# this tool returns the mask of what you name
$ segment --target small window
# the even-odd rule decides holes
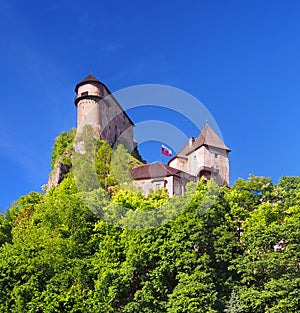
[[[116,125],[115,126],[115,140],[116,142],[118,138],[117,135],[117,131],[118,129]]]
[[[218,154],[216,152],[215,154],[215,158],[218,158]]]
[[[87,90],[86,92],[82,92],[81,95],[82,96],[87,96],[88,94]]]

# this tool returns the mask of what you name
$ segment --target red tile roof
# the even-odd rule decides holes
[[[132,170],[132,174],[133,178],[137,180],[142,179],[146,179],[162,177],[173,176],[181,177],[190,176],[192,176],[180,170],[171,167],[160,162],[154,162],[156,163],[147,164],[133,168]]]

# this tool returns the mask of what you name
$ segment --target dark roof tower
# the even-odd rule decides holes
[[[200,134],[195,140],[194,144],[193,145],[194,150],[204,145],[218,148],[226,150],[229,152],[230,150],[224,143],[222,140],[215,132],[210,126],[207,122],[206,125]]]
[[[202,146],[214,147],[222,149],[227,151],[228,152],[232,151],[226,146],[222,140],[210,126],[207,122],[206,125],[202,131],[196,139],[192,138],[190,140],[177,154],[175,157],[182,157],[184,158],[189,154],[196,150]]]
[[[96,101],[98,101],[105,97],[105,92],[110,94],[110,92],[106,86],[95,77],[91,74],[89,74],[89,75],[75,86],[75,91],[77,95],[77,96],[74,101],[76,106],[78,105],[78,102],[84,98],[92,99]]]
[[[87,83],[95,83],[102,84],[98,79],[91,74],[90,74],[75,86],[75,90],[76,94],[78,92],[78,88],[83,85]]]

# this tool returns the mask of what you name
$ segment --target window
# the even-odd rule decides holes
[[[118,137],[117,136],[117,126],[115,124],[115,140],[116,142]]]
[[[218,154],[216,152],[215,154],[215,158],[218,158]]]
[[[82,92],[81,95],[82,96],[87,96],[88,94],[87,90],[86,92]]]

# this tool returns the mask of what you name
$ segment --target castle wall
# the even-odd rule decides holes
[[[100,129],[99,125],[101,125],[100,107],[96,100],[92,99],[83,99],[79,101],[77,109],[78,110],[77,117],[77,123],[79,131],[80,131],[87,125],[91,125],[96,133],[98,134],[100,133]]]
[[[187,164],[186,164],[188,160],[187,158],[183,158],[177,157],[175,158],[169,162],[169,166],[173,167],[174,168],[179,169],[179,170],[187,172]]]
[[[134,150],[133,149],[133,126],[126,115],[117,103],[114,101],[101,100],[100,103],[101,113],[100,117],[101,139],[106,140],[109,144],[113,146],[116,142],[121,143],[130,151]]]
[[[218,170],[218,174],[213,174],[213,177],[219,185],[225,185],[229,186],[229,163],[228,152],[225,150],[213,147],[203,147],[205,150],[205,157],[204,162],[205,166]]]
[[[188,181],[189,180],[184,180],[184,181],[182,180],[178,177],[174,177],[174,179],[173,186],[174,184],[173,190],[173,194],[176,195],[183,195],[185,191],[185,186]]]
[[[153,191],[166,187],[169,197],[173,196],[174,192],[174,185],[173,176],[167,176],[169,177],[152,178],[140,180],[136,180],[132,182],[134,185],[139,187],[142,189],[142,193],[147,196],[149,194],[151,190]]]
[[[187,169],[188,173],[192,175],[197,176],[198,171],[200,166],[204,166],[206,157],[206,154],[205,147],[203,146],[188,155]]]
[[[142,193],[147,196],[151,190],[154,191],[165,187],[167,190],[169,197],[171,197],[174,195],[183,195],[185,191],[185,188],[186,184],[191,180],[184,178],[186,179],[182,179],[176,176],[166,176],[168,177],[153,178],[137,180],[134,180],[132,183],[136,186],[140,187],[142,189]]]

